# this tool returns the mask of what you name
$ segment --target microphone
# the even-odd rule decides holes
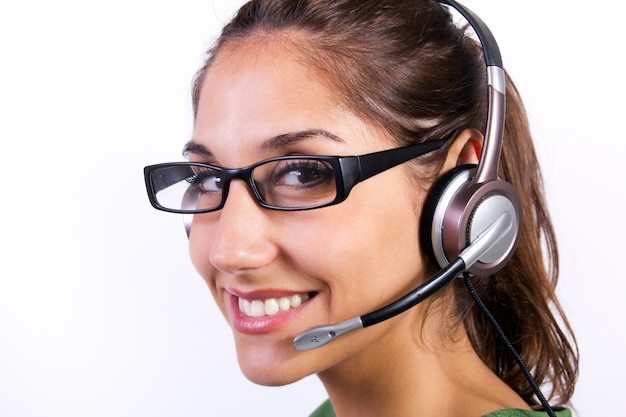
[[[311,350],[325,345],[341,336],[356,330],[376,324],[396,316],[423,301],[444,287],[461,274],[465,272],[493,247],[504,237],[514,224],[511,212],[507,211],[502,214],[490,225],[466,248],[456,258],[430,279],[409,293],[397,300],[373,312],[335,324],[314,327],[303,332],[294,339],[294,344],[297,350]]]

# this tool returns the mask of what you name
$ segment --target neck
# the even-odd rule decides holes
[[[385,415],[398,417],[413,416],[481,416],[503,408],[528,408],[522,399],[485,366],[473,349],[462,326],[451,329],[447,337],[441,335],[448,324],[430,318],[441,315],[431,310],[427,322],[421,322],[424,313],[418,314],[417,308],[393,319],[384,335],[366,349],[357,353],[350,358],[318,375],[325,387],[338,417],[364,417]]]

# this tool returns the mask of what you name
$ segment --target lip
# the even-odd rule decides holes
[[[308,307],[309,303],[314,296],[314,293],[310,293],[310,298],[301,305],[295,308],[269,316],[257,317],[251,317],[247,316],[240,311],[238,301],[239,297],[251,300],[257,299],[274,298],[278,296],[287,296],[296,294],[298,293],[280,293],[273,291],[256,292],[255,294],[238,295],[228,290],[227,294],[230,299],[230,306],[232,314],[232,324],[235,330],[241,333],[248,334],[266,334],[276,331],[290,323]]]

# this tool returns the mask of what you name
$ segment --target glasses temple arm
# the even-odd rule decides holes
[[[393,167],[409,161],[417,157],[427,154],[440,148],[446,143],[447,139],[440,139],[399,148],[373,153],[356,157],[359,162],[360,181],[367,179]]]

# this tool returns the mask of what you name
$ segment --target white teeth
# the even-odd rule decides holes
[[[250,308],[251,316],[254,317],[260,317],[265,315],[264,307],[264,303],[259,300],[255,300],[250,303],[251,304]]]
[[[264,311],[266,315],[272,315],[278,313],[279,309],[279,302],[275,299],[266,299],[264,303]]]
[[[280,311],[286,311],[290,309],[291,307],[291,303],[289,298],[285,297],[281,297],[278,301]]]
[[[249,300],[241,298],[238,299],[239,310],[245,315],[249,317],[259,317],[275,315],[280,312],[288,311],[289,309],[297,307],[310,298],[308,294],[297,294],[289,297],[271,298],[263,300]]]
[[[299,295],[295,295],[291,297],[291,306],[294,308],[300,306],[303,301],[304,301],[302,297]]]

